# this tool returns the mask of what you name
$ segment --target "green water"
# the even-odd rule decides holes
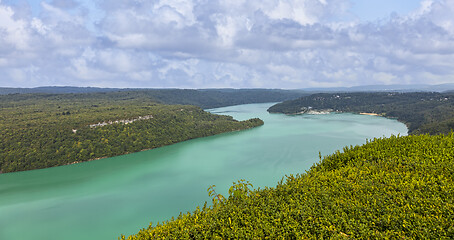
[[[181,213],[194,210],[196,206],[210,200],[207,194],[207,189],[211,184],[216,184],[218,192],[225,195],[232,182],[241,179],[249,180],[255,187],[274,186],[286,174],[302,173],[318,160],[318,152],[327,155],[346,145],[364,144],[366,139],[400,134],[406,136],[407,129],[402,123],[381,117],[346,114],[312,115],[289,116],[278,114],[267,114],[266,109],[273,104],[253,104],[220,108],[210,110],[215,113],[230,115],[240,120],[258,117],[265,121],[265,125],[257,128],[188,141],[157,149],[111,158],[68,166],[0,175],[0,239],[17,240],[116,239],[121,234],[132,234],[154,222],[166,220]]]

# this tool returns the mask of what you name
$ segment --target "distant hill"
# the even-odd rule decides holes
[[[141,94],[146,97],[154,99],[159,102],[167,104],[181,104],[198,106],[205,109],[243,104],[273,102],[280,102],[309,95],[301,91],[295,90],[260,89],[204,89],[200,90],[184,89],[149,89],[145,90],[137,90],[130,93]]]
[[[309,95],[300,90],[261,89],[202,89],[198,90],[192,89],[129,89],[107,88],[77,87],[40,87],[36,88],[0,88],[0,95],[11,99],[11,96],[4,96],[13,94],[17,95],[28,94],[76,94],[73,96],[64,96],[76,99],[79,97],[90,97],[94,98],[103,97],[109,97],[113,99],[117,97],[130,98],[141,98],[152,99],[157,102],[165,104],[175,104],[194,105],[205,109],[219,107],[242,104],[272,102],[278,102],[298,98],[307,95]],[[91,96],[83,96],[77,94],[96,94]]]
[[[39,93],[50,93],[54,94],[75,93],[86,93],[101,92],[105,92],[124,91],[129,89],[104,88],[90,87],[83,87],[61,86],[43,86],[45,87],[27,88],[4,88],[0,87],[0,95],[11,94],[16,94]]]
[[[420,84],[416,85],[370,85],[347,87],[321,88],[304,88],[300,90],[310,92],[388,92],[392,91],[397,92],[437,92],[454,91],[454,84],[443,84],[435,85]]]
[[[311,93],[334,92],[414,92],[439,92],[454,91],[454,84],[448,83],[449,84],[427,85],[429,84],[407,85],[368,85],[348,87],[317,88],[304,88],[292,90],[270,89],[235,89],[229,88],[207,89],[197,89],[198,91],[209,92],[218,92],[231,93],[245,91],[252,91],[259,92],[264,91],[279,92],[283,92],[287,91],[306,94]],[[183,90],[175,88],[174,89],[132,88],[110,88],[88,87],[60,86],[42,86],[44,87],[28,88],[12,88],[0,87],[0,95],[11,94],[43,93],[61,94],[68,93],[84,93],[107,92],[130,91],[139,91],[148,90],[152,91],[171,90]]]

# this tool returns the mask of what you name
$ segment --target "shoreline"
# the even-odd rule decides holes
[[[262,126],[264,124],[256,126],[255,126],[242,129],[235,129],[230,131],[224,132],[219,133],[211,135],[197,137],[191,138],[185,140],[164,145],[150,148],[143,149],[136,151],[132,152],[128,152],[117,155],[111,156],[105,156],[86,160],[70,162],[65,164],[54,166],[42,168],[32,169],[23,170],[10,172],[7,172],[3,173],[0,169],[0,175],[3,174],[13,173],[24,172],[40,170],[58,167],[61,167],[73,165],[99,160],[109,158],[121,156],[129,154],[137,153],[146,151],[151,150],[162,147],[168,146],[179,143],[195,139],[214,136],[229,133],[244,131],[252,129],[258,127]]]
[[[187,139],[182,141],[176,142],[171,143],[166,145],[151,147],[153,148],[148,148],[132,152],[128,152],[121,154],[113,156],[105,156],[87,160],[81,161],[76,161],[65,164],[64,165],[54,166],[52,167],[59,167],[64,166],[73,165],[81,163],[94,161],[103,159],[108,158],[126,155],[129,154],[142,152],[155,149],[158,148],[168,146],[179,143],[195,139],[207,137],[229,133],[238,132],[252,129],[258,127],[262,126],[264,124],[256,126],[242,129],[235,129],[230,131],[218,133],[216,134],[205,136],[196,137]],[[30,170],[26,170],[24,171],[40,170],[38,169],[32,169]],[[41,169],[45,169],[47,168],[43,168]],[[0,173],[1,175],[1,170]]]
[[[377,116],[381,116],[381,115],[374,113],[361,112],[358,114],[362,115]]]
[[[407,128],[407,135],[410,135],[409,128],[409,123],[405,122],[400,119],[396,117],[391,117],[387,116],[384,114],[371,113],[365,112],[345,112],[337,110],[333,110],[328,113],[349,113],[363,115],[374,116],[383,117],[389,119],[394,119],[404,124]],[[305,114],[314,115],[316,114],[311,114],[306,111],[307,112],[302,111],[302,112],[291,113],[273,112],[269,112],[271,113],[284,114],[290,116],[303,115]],[[315,110],[318,111],[323,111],[321,110]]]

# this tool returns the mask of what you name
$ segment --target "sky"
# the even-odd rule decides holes
[[[79,86],[124,88],[273,88],[292,89],[316,87],[347,87],[364,85],[413,84],[433,84],[454,83],[454,0],[228,0],[0,0],[0,87]]]

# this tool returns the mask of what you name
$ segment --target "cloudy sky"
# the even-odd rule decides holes
[[[454,83],[454,0],[229,0],[0,0],[0,87],[73,86],[155,88],[166,87],[189,88],[284,88],[329,87],[386,84],[431,84]]]

